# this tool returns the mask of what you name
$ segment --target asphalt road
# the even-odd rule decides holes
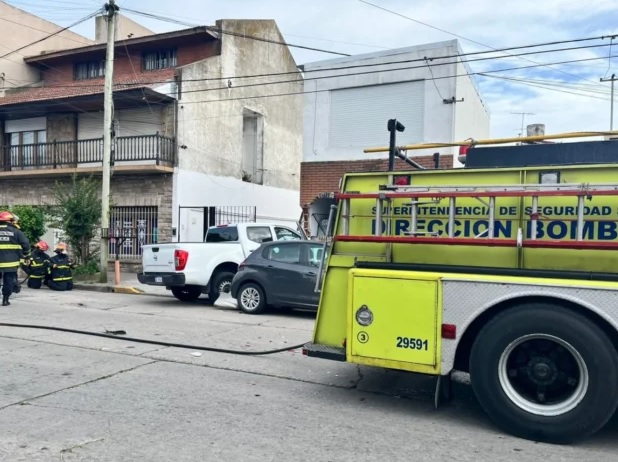
[[[497,430],[486,418],[464,381],[454,384],[455,400],[435,411],[433,407],[433,379],[305,357],[298,350],[259,358],[206,352],[194,357],[195,351],[55,332],[0,327],[0,423],[0,460],[13,461],[295,461],[539,461],[615,461],[618,455],[618,416],[600,434],[577,446],[552,446],[514,438]],[[110,294],[79,291],[61,294],[25,289],[12,300],[12,306],[0,309],[0,322],[30,323],[96,331],[124,329],[128,336],[226,348],[263,350],[301,343],[311,338],[313,316],[298,312],[253,316],[201,304],[183,305],[170,297]]]

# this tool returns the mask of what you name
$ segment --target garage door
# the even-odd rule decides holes
[[[158,132],[163,134],[163,127],[161,113],[161,109],[154,107],[146,107],[137,109],[119,110],[115,112],[114,117],[117,122],[116,127],[116,137],[148,135],[153,135]],[[81,113],[78,117],[78,140],[103,138],[103,112],[95,113]]]
[[[421,141],[423,136],[424,91],[425,84],[423,80],[417,81],[350,88],[331,91],[330,120],[330,127],[329,146],[336,148],[347,148],[351,147],[360,148],[386,144],[388,140],[387,123],[389,119],[395,118],[405,126],[405,131],[397,135],[398,144],[410,144]]]

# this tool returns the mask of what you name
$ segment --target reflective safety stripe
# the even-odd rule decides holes
[[[45,263],[38,264],[34,262],[32,262],[30,266],[34,268],[37,267],[41,267],[45,265]]]
[[[32,279],[40,279],[44,277],[44,275],[30,275],[29,277]]]
[[[0,244],[0,250],[18,250],[22,249],[22,246],[18,244]]]
[[[59,265],[58,264],[57,269],[70,269],[70,266],[66,265]]]
[[[19,261],[15,262],[8,262],[0,263],[0,269],[3,268],[8,268],[19,267]]]
[[[65,277],[63,278],[53,278],[52,280],[55,282],[59,282],[72,280],[72,277]]]

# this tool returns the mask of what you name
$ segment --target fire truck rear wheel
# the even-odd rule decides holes
[[[603,330],[588,318],[571,309],[548,303],[534,303],[515,307],[499,314],[485,325],[475,340],[470,357],[470,373],[473,390],[483,409],[496,424],[508,432],[523,438],[557,444],[571,443],[586,438],[601,429],[613,415],[618,405],[618,352]]]

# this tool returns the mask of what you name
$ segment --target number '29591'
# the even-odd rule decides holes
[[[405,337],[397,337],[397,345],[396,343],[397,348],[403,348],[417,350],[428,350],[428,340],[424,339],[411,338]]]

